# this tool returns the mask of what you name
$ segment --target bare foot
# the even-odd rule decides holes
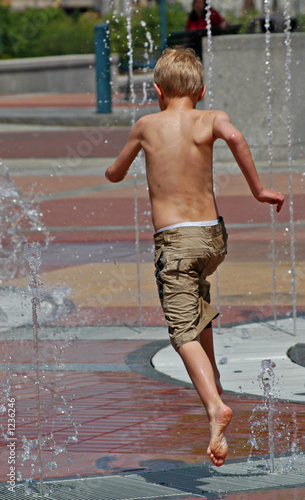
[[[222,403],[218,410],[216,412],[215,416],[211,418],[210,423],[211,434],[211,438],[209,446],[207,450],[207,454],[209,455],[210,459],[215,466],[220,466],[224,464],[228,449],[227,442],[225,436],[225,432],[231,420],[232,416],[232,411],[229,407]]]

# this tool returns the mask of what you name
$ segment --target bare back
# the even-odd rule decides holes
[[[222,139],[227,143],[248,184],[253,195],[259,202],[266,202],[277,206],[277,213],[281,210],[285,196],[272,190],[263,188],[255,167],[248,144],[242,134],[231,123],[227,114],[221,111],[200,111],[195,109],[196,103],[204,96],[204,87],[197,100],[187,96],[180,98],[166,99],[162,94],[162,90],[154,84],[158,94],[161,113],[144,116],[136,122],[130,133],[128,140],[117,159],[108,167],[105,173],[107,179],[112,182],[119,182],[124,179],[130,166],[141,149],[145,151],[147,177],[152,209],[152,219],[155,230],[175,223],[195,221],[210,221],[219,217],[213,193],[212,164],[213,147],[215,140]]]
[[[214,140],[213,131],[213,123],[215,112],[192,109],[182,112],[168,110],[141,118],[141,145],[145,153],[147,177],[152,209],[152,217],[155,230],[175,223],[192,221],[213,220],[218,217],[213,191],[212,172],[212,157]]]

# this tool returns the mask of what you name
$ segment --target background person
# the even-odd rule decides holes
[[[207,28],[206,17],[206,9],[207,11],[206,1],[202,0],[193,0],[192,9],[188,17],[185,28],[187,30],[199,30]],[[218,11],[211,7],[210,12],[211,27],[217,27],[221,29],[221,30],[225,30],[227,24],[225,19]]]

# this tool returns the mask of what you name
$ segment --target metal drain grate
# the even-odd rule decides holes
[[[33,491],[30,495],[25,492],[25,489],[23,485],[16,485],[14,492],[9,490],[7,485],[1,484],[0,485],[0,499],[3,500],[48,500],[48,498],[47,497],[43,497],[37,494]]]
[[[170,471],[150,472],[145,474],[145,476],[150,476],[150,481],[157,481],[166,484],[173,483],[178,490],[189,491],[194,494],[212,494],[216,492],[224,494],[259,490],[257,489],[268,490],[283,488],[290,488],[298,486],[305,486],[305,457],[299,455],[293,469],[287,470],[286,466],[288,459],[287,457],[275,458],[275,467],[276,473],[272,474],[265,469],[265,461],[260,460],[250,463],[246,461],[232,463],[228,463],[219,468],[205,464],[186,468],[180,468],[176,471]]]
[[[16,488],[16,493],[7,494],[7,487],[0,486],[0,498],[7,500],[148,500],[150,499],[154,500],[159,498],[163,500],[177,499],[185,497],[185,491],[181,492],[179,489],[160,484],[149,484],[144,477],[135,475],[131,476],[121,476],[83,479],[60,481],[44,483],[45,493],[44,497],[35,494],[28,496],[22,487],[18,486],[18,493]]]
[[[179,489],[160,484],[151,484],[147,483],[146,479],[140,476],[135,475],[133,476],[125,476],[107,477],[95,479],[83,480],[81,484],[70,486],[70,491],[67,491],[66,485],[59,485],[53,489],[51,496],[52,500],[85,500],[125,500],[129,499],[136,500],[163,498],[177,498],[180,492]],[[65,496],[61,495],[65,492]]]
[[[153,470],[143,471],[131,474],[112,475],[80,479],[45,481],[44,486],[46,492],[44,498],[38,494],[38,485],[34,485],[33,492],[30,496],[26,494],[22,485],[16,486],[15,493],[10,492],[5,484],[0,484],[0,499],[11,500],[147,500],[168,499],[177,500],[185,498],[190,495],[209,495],[209,498],[219,498],[219,494],[230,494],[240,492],[249,492],[258,490],[269,491],[284,488],[305,487],[305,458],[302,454],[295,459],[293,468],[287,469],[290,459],[286,457],[279,457],[275,459],[275,469],[278,473],[270,474],[265,469],[265,460],[261,459],[251,463],[245,461],[229,462],[221,467],[217,468],[206,463],[179,467],[163,470]]]

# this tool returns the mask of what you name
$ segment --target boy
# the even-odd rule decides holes
[[[219,216],[213,192],[212,169],[213,144],[217,138],[226,141],[244,175],[255,198],[259,201],[276,205],[279,213],[285,198],[279,193],[262,187],[248,146],[243,136],[231,123],[227,114],[221,111],[196,111],[196,104],[203,98],[205,90],[202,64],[191,49],[165,49],[156,66],[154,74],[154,86],[158,96],[161,112],[145,116],[138,120],[132,129],[127,143],[117,159],[106,171],[106,178],[112,182],[119,182],[124,178],[132,162],[142,147],[145,154],[146,170],[152,213],[152,220],[154,228],[156,277],[162,306],[168,323],[171,342],[181,357],[206,410],[210,427],[210,441],[207,452],[213,464],[219,467],[224,463],[228,449],[225,433],[233,412],[220,398],[222,391],[214,355],[211,321],[219,314],[210,305],[209,283],[205,280],[225,258],[227,237],[223,220]]]

